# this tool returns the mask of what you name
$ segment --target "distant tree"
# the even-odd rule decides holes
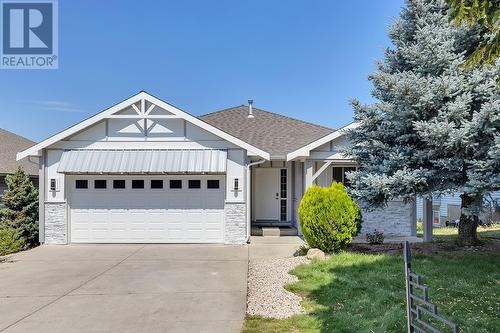
[[[21,167],[18,167],[15,173],[5,177],[7,188],[2,198],[4,207],[0,211],[0,227],[16,231],[20,237],[24,238],[28,244],[32,246],[38,243],[38,191],[28,176]]]
[[[496,81],[500,72],[500,61],[493,66],[467,69],[461,68],[465,55],[471,53],[481,36],[481,32],[477,29],[462,25],[457,27],[449,23],[448,8],[444,0],[411,0],[388,32],[394,48],[386,50],[384,60],[378,64],[378,70],[369,77],[375,87],[373,94],[379,101],[372,105],[362,105],[357,101],[353,101],[355,120],[361,124],[349,134],[353,144],[347,151],[360,166],[360,171],[348,174],[353,184],[351,192],[372,206],[379,206],[394,198],[412,199],[417,195],[425,197],[460,191],[462,212],[459,229],[459,243],[466,245],[478,243],[476,232],[479,212],[486,196],[491,192],[500,189],[500,100]]]
[[[483,37],[478,42],[473,52],[468,55],[464,65],[469,66],[489,64],[493,64],[500,56],[500,0],[447,0],[448,5],[452,8],[450,16],[455,25],[458,26],[464,23],[472,27],[476,27],[484,31]]]

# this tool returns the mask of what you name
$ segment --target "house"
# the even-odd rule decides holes
[[[439,227],[446,226],[446,222],[454,221],[460,219],[461,211],[461,202],[460,193],[453,193],[439,196],[433,196],[432,201],[432,221],[434,226]],[[488,198],[487,203],[483,212],[479,217],[481,221],[487,223],[496,221],[500,221],[500,191],[496,191],[491,194],[490,198]],[[417,220],[423,220],[423,199],[419,197],[417,199]]]
[[[332,180],[345,181],[345,173],[357,166],[339,152],[339,148],[347,144],[344,131],[357,125],[352,124],[341,130],[335,130],[254,108],[251,103],[198,117],[193,116],[145,92],[141,92],[19,153],[17,159],[33,156],[40,157],[40,242],[50,244],[85,243],[214,243],[241,244],[248,241],[252,224],[279,224],[299,229],[297,209],[304,191],[315,183],[328,187]],[[376,229],[400,236],[415,235],[415,204],[393,201],[384,211],[364,212],[364,232]]]
[[[36,186],[38,186],[38,159],[32,157],[28,159],[24,159],[20,161],[16,161],[16,153],[29,147],[35,144],[34,142],[6,130],[0,128],[0,196],[2,196],[7,187],[5,180],[6,176],[15,172],[18,166],[21,166]],[[1,199],[0,204],[1,206]]]

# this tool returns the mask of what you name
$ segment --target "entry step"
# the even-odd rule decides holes
[[[286,227],[275,227],[271,226],[267,227],[259,226],[253,226],[251,230],[251,235],[254,236],[275,236],[273,237],[280,236],[297,236],[298,234],[297,229],[293,227],[288,226]]]

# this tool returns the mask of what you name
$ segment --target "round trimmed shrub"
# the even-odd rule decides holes
[[[318,248],[326,252],[332,252],[337,251],[349,244],[355,235],[360,231],[362,222],[361,211],[358,205],[349,195],[342,184],[334,182],[331,187],[325,188],[314,186],[310,187],[304,195],[300,204],[298,213],[301,227],[305,238],[311,248]]]

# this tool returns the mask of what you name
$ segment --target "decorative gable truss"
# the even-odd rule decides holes
[[[111,138],[129,140],[152,140],[168,136],[174,137],[186,132],[186,125],[198,130],[198,136],[203,136],[211,138],[219,138],[246,150],[249,156],[256,156],[266,159],[271,158],[268,153],[241,140],[149,94],[145,92],[141,92],[49,138],[17,154],[17,160],[30,156],[39,156],[42,150],[60,141],[69,139],[76,140],[82,140],[92,136],[95,141]],[[105,137],[100,139],[99,134]]]

